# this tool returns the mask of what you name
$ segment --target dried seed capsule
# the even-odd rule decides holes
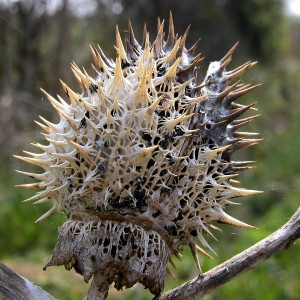
[[[248,62],[232,71],[225,70],[237,45],[236,45],[219,61],[211,63],[203,82],[197,86],[195,79],[196,67],[202,59],[184,46],[187,33],[181,38],[175,35],[171,15],[168,39],[164,40],[164,22],[160,23],[157,37],[151,45],[147,33],[141,46],[136,40],[129,23],[129,37],[124,48],[118,29],[116,33],[117,53],[115,63],[105,57],[100,47],[91,47],[94,60],[99,71],[97,77],[93,78],[72,63],[72,70],[83,88],[81,96],[71,90],[66,84],[62,84],[70,100],[70,105],[63,100],[58,101],[46,93],[47,98],[61,116],[58,124],[53,124],[42,118],[45,125],[38,123],[46,132],[47,146],[34,144],[45,152],[39,154],[26,152],[30,157],[18,157],[27,162],[38,165],[45,171],[40,174],[25,173],[41,182],[21,186],[31,188],[38,188],[42,190],[26,201],[36,200],[40,203],[53,200],[54,206],[39,221],[58,211],[63,211],[69,219],[60,229],[58,241],[46,266],[63,264],[68,269],[74,267],[87,281],[93,277],[90,294],[96,291],[104,298],[112,281],[118,289],[140,282],[158,297],[162,293],[167,263],[171,256],[178,253],[178,246],[184,244],[190,247],[198,267],[197,242],[210,249],[203,236],[204,232],[212,235],[210,228],[215,221],[246,227],[253,227],[231,217],[222,210],[231,203],[230,199],[259,192],[234,187],[232,178],[240,171],[249,168],[249,162],[232,162],[231,157],[236,150],[256,144],[259,139],[250,139],[251,133],[236,131],[255,118],[237,119],[253,106],[233,103],[236,99],[255,88],[238,82],[229,85],[237,76],[255,64]]]

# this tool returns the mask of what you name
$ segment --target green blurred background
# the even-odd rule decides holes
[[[36,282],[57,299],[81,299],[88,287],[77,274],[58,268],[42,269],[56,241],[57,229],[65,220],[64,216],[57,214],[38,224],[34,224],[35,220],[47,210],[47,205],[36,206],[21,202],[35,192],[18,189],[13,186],[27,181],[13,170],[18,169],[34,172],[34,168],[13,158],[13,154],[22,155],[22,150],[33,150],[32,141],[42,141],[41,131],[33,122],[40,114],[55,123],[58,119],[53,110],[44,98],[39,89],[41,87],[53,95],[65,95],[59,83],[59,77],[78,92],[69,65],[73,60],[93,74],[89,44],[100,44],[108,57],[115,58],[115,25],[118,24],[122,35],[127,35],[127,20],[131,20],[137,38],[141,41],[144,22],[154,40],[156,30],[157,17],[168,20],[169,10],[173,12],[175,31],[181,36],[188,25],[192,24],[187,43],[189,47],[201,36],[199,50],[206,59],[200,66],[198,77],[201,82],[209,62],[221,58],[236,41],[241,41],[229,67],[234,68],[248,60],[258,60],[259,64],[241,77],[244,82],[254,84],[264,82],[263,86],[241,99],[242,104],[256,101],[261,117],[248,126],[249,131],[259,132],[264,139],[260,144],[236,154],[234,159],[256,160],[257,168],[241,174],[241,186],[251,189],[264,190],[263,194],[240,200],[244,205],[228,208],[229,213],[246,222],[256,226],[259,230],[241,229],[224,225],[223,232],[215,232],[219,241],[208,240],[218,255],[212,260],[200,257],[202,269],[206,271],[252,245],[268,235],[284,224],[299,206],[300,160],[299,148],[300,110],[299,88],[300,82],[300,18],[287,13],[286,2],[282,0],[193,0],[138,0],[134,1],[124,0],[58,0],[54,1],[38,0],[10,1],[0,0],[0,169],[0,257],[1,261],[31,280]],[[299,299],[300,289],[300,249],[298,243],[288,250],[273,257],[259,266],[213,292],[203,299]],[[197,269],[188,250],[184,250],[184,259],[176,260],[177,270],[173,270],[179,280],[168,277],[166,283],[167,290],[197,275]],[[151,294],[138,285],[128,291],[117,292],[112,288],[110,299],[151,299]]]

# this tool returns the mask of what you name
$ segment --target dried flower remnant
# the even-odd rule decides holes
[[[42,153],[27,153],[29,157],[18,156],[24,161],[38,165],[45,171],[40,174],[21,172],[37,179],[37,183],[20,185],[29,188],[37,188],[42,190],[26,201],[41,203],[52,201],[54,206],[37,221],[39,221],[58,211],[64,212],[68,219],[59,230],[59,237],[52,254],[45,267],[64,264],[67,269],[74,268],[87,281],[94,278],[86,299],[105,299],[110,285],[114,282],[117,289],[129,288],[139,281],[158,298],[163,290],[167,263],[173,256],[179,254],[178,245],[188,245],[200,271],[197,252],[208,255],[197,243],[212,250],[203,236],[210,235],[215,221],[250,228],[254,228],[226,214],[224,208],[232,203],[233,198],[255,194],[260,192],[235,187],[235,178],[239,172],[250,168],[251,161],[231,161],[232,154],[239,149],[256,144],[259,140],[252,137],[256,133],[238,132],[239,128],[253,120],[257,115],[245,118],[239,118],[255,104],[245,105],[238,104],[234,101],[257,87],[244,84],[240,81],[232,82],[256,63],[248,62],[230,72],[226,70],[237,44],[220,60],[210,63],[206,76],[199,86],[196,82],[196,69],[202,58],[194,53],[198,42],[188,50],[185,46],[188,29],[182,37],[175,36],[172,17],[170,14],[169,28],[166,41],[164,37],[164,22],[158,22],[158,34],[152,45],[146,32],[142,44],[138,44],[129,21],[129,35],[123,44],[117,26],[116,33],[116,43],[117,53],[115,61],[106,57],[100,47],[91,47],[97,75],[95,79],[72,63],[72,69],[82,89],[80,95],[61,82],[69,100],[69,104],[58,95],[58,100],[44,92],[60,116],[59,124],[54,124],[42,118],[43,123],[36,122],[44,130],[48,145],[34,144]]]

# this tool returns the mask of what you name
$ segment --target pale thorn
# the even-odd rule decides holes
[[[89,74],[87,72],[85,68],[83,66],[82,71],[83,69],[83,74],[85,75],[86,81],[88,85],[87,87],[88,87],[93,83],[94,83],[93,77],[92,79]]]
[[[258,194],[264,193],[261,191],[255,190],[251,190],[240,188],[231,187],[231,188],[228,192],[230,193],[228,194],[233,194],[235,198],[236,197],[241,197],[253,195]]]
[[[65,108],[66,109],[71,110],[69,111],[74,111],[72,109],[66,101],[59,95],[57,95],[57,97],[60,102]]]
[[[183,160],[188,158],[190,156],[182,156],[180,157],[175,157],[172,159],[176,162]]]
[[[200,273],[201,274],[202,274],[202,270],[200,264],[197,252],[196,244],[194,240],[190,240],[189,242],[189,246],[191,250],[194,260],[198,269]]]
[[[101,71],[100,73],[96,66],[92,63],[91,62],[91,66],[93,70],[95,73],[96,75],[97,73],[100,77],[101,73]]]
[[[229,123],[229,121],[231,122],[235,120],[241,115],[251,108],[253,106],[257,103],[255,102],[254,102],[250,104],[246,106],[247,105],[243,105],[234,109],[230,110],[233,111],[227,115],[222,116],[220,119],[224,121]],[[221,122],[220,124],[222,124]]]
[[[146,78],[146,80],[150,83],[152,79],[152,76],[156,76],[154,74],[155,67],[153,64],[150,69]]]
[[[207,81],[205,79],[201,84],[195,87],[194,88],[195,95],[198,95],[202,93],[203,91],[202,89],[207,85]]]
[[[188,98],[188,103],[197,104],[201,102],[202,100],[207,99],[210,95],[208,92],[207,94],[194,98]]]
[[[52,208],[39,218],[34,222],[37,223],[45,219],[49,216],[56,212],[57,210],[58,212],[58,210],[55,205],[52,207]]]
[[[174,98],[170,100],[169,99],[167,103],[169,103],[165,106],[169,109],[171,106],[172,108],[172,105],[180,98],[177,97],[175,98]]]
[[[238,41],[227,53],[220,61],[221,65],[230,57],[231,57],[231,56],[237,47],[239,43]]]
[[[174,273],[168,268],[166,269],[168,270],[166,270],[169,275],[175,280],[177,281],[178,279]],[[174,267],[173,264],[172,266]],[[170,263],[170,260],[169,261]]]
[[[146,85],[147,79],[147,71],[145,68],[141,79],[139,85],[135,94],[134,101],[133,106],[134,104],[134,108],[147,107],[148,105],[151,101],[151,99],[147,91],[147,83]]]
[[[220,66],[220,70],[223,71],[224,71],[226,67],[232,59],[231,56],[229,57],[223,62],[222,63]]]
[[[237,176],[239,176],[238,172],[237,174],[236,172],[235,174],[223,175],[218,176],[217,178],[218,182],[220,180],[222,181],[229,180]]]
[[[71,162],[75,160],[76,160],[76,158],[77,150],[75,149],[70,152],[68,153],[52,153],[50,154],[56,157],[61,158],[62,158],[70,162]]]
[[[61,141],[52,139],[50,137],[46,136],[45,139],[51,143],[53,145],[58,146],[63,148],[64,147],[67,145],[67,142],[64,140]]]
[[[111,113],[111,109],[109,108],[107,108],[107,111],[105,123],[106,124],[108,128],[113,127],[114,127],[115,123],[115,120]]]
[[[253,61],[255,62],[250,62],[251,65],[250,66],[251,69],[254,65],[258,64],[258,61]]]
[[[129,141],[131,138],[131,133],[129,128],[127,127],[124,133],[124,138]]]
[[[61,118],[64,118],[69,124],[73,129],[73,130],[77,130],[77,124],[79,123],[78,120],[73,119],[70,115],[63,110],[61,110],[57,109],[57,111]]]
[[[86,85],[86,79],[84,75],[80,69],[75,62],[72,62],[71,65],[71,69],[73,73],[78,81],[79,82],[82,84],[85,89],[89,86]]]
[[[211,259],[213,259],[213,257],[206,252],[206,251],[196,244],[196,248],[197,252],[198,252],[206,256]]]
[[[174,254],[174,255],[179,258],[182,258],[183,257],[182,253],[180,253],[179,251]]]
[[[20,174],[22,174],[29,177],[34,178],[41,181],[46,181],[48,178],[49,177],[45,175],[47,174],[48,176],[49,172],[41,173],[42,174],[38,173],[31,173],[18,170],[14,170]],[[43,184],[43,182],[38,182],[40,183],[31,183],[34,184]]]
[[[149,33],[147,33],[145,37],[145,43],[144,50],[142,54],[141,59],[143,62],[143,63],[147,62],[150,57],[150,48]]]
[[[238,91],[250,88],[253,87],[251,88],[255,88],[263,85],[263,83],[260,83],[253,86],[250,82],[249,84],[241,84],[241,85],[237,87],[236,91]]]
[[[40,200],[34,202],[33,204],[39,204],[43,203],[52,202],[53,200],[49,197],[43,197],[45,198],[41,198]]]
[[[40,193],[38,193],[33,196],[22,201],[23,202],[27,202],[37,200],[41,198],[41,197]],[[44,191],[40,192],[42,193],[46,192]]]
[[[15,157],[24,161],[28,163],[30,163],[36,165],[37,165],[43,168],[43,166],[48,167],[50,165],[50,161],[52,161],[52,159],[50,159],[46,161],[43,159],[32,158],[28,157],[15,155]]]
[[[71,140],[68,141],[68,142],[77,149],[78,152],[85,157],[87,157],[88,158],[91,154],[91,147],[83,146]]]
[[[56,168],[59,169],[59,168],[62,169],[66,169],[70,170],[71,168],[70,163],[66,160],[63,162],[59,163],[59,161],[56,161],[55,164],[49,166],[50,169],[52,170]]]
[[[141,47],[139,43],[137,41],[134,35],[134,33],[131,22],[132,21],[128,20],[129,37],[129,43],[140,53],[141,51]]]
[[[192,117],[194,114],[194,113],[187,115],[187,111],[186,110],[181,116],[177,118],[172,120],[168,120],[164,122],[165,128],[167,132],[171,132],[175,127],[177,125],[181,122],[183,122],[188,119]]]
[[[187,72],[193,69],[197,69],[197,65],[199,65],[199,64],[203,59],[204,61],[204,57],[200,57],[201,54],[198,54],[198,55],[194,57],[192,63],[188,66],[186,66],[181,69],[183,73],[184,72]]]
[[[155,110],[159,103],[162,99],[164,96],[162,95],[156,99],[150,106],[143,109],[137,112],[137,116],[142,119],[144,119],[149,123],[151,120],[152,116],[155,111]]]
[[[38,117],[48,126],[50,132],[48,133],[51,133],[51,131],[55,131],[56,133],[57,129],[57,125],[54,124],[47,120],[41,116]],[[47,133],[47,130],[46,131]]]
[[[84,107],[86,111],[95,110],[95,106],[94,108],[93,105],[85,100],[85,98],[84,98],[80,95],[78,93],[78,101],[83,104]],[[73,109],[72,112],[74,111]]]
[[[104,61],[102,57],[98,51],[94,46],[90,46],[91,50],[92,50],[92,54],[96,64],[104,71],[102,72],[106,74],[105,75],[110,77],[110,73],[107,68],[107,64]],[[100,50],[102,53],[101,49],[100,47]],[[99,45],[98,46],[99,48]]]
[[[166,44],[165,46],[167,47],[171,47],[173,46],[175,41],[176,41],[175,36],[174,25],[173,21],[173,17],[171,12],[170,10],[169,19],[169,26],[168,35],[167,39]]]
[[[250,137],[259,135],[259,133],[255,132],[234,132],[233,135],[234,138],[239,138],[237,139],[244,138],[248,138]]]
[[[97,94],[99,98],[99,102],[97,106],[98,111],[102,112],[104,114],[107,110],[108,109],[112,106],[113,100],[110,96],[106,95],[106,93],[100,88],[97,93]]]
[[[223,232],[221,231],[223,230],[218,227],[214,225],[211,224],[207,226],[211,227],[210,228],[220,232]],[[237,204],[236,202],[235,204]]]
[[[256,85],[248,87],[242,87],[238,89],[237,89],[230,94],[230,100],[232,101],[240,97],[257,88],[261,86],[263,84],[256,84]]]
[[[39,143],[35,142],[34,142],[30,144],[42,150],[47,153],[49,152],[49,145],[43,145]]]
[[[146,62],[142,61],[144,60],[139,60],[138,66],[136,71],[136,75],[138,80],[141,78],[142,78],[143,75],[145,70],[146,69],[144,65],[146,65]]]
[[[164,61],[164,63],[173,64],[175,62],[178,49],[181,41],[181,36],[177,41],[173,48],[172,49],[165,58]]]
[[[225,79],[226,80],[230,80],[230,81],[241,75],[243,73],[253,65],[253,63],[249,63],[247,64],[242,68],[235,71],[226,72],[224,75]]]
[[[240,181],[236,180],[231,179],[230,178],[228,182],[234,184],[240,184]],[[251,169],[255,167],[252,166],[250,166],[246,169]]]
[[[160,17],[158,17],[157,24],[157,31],[158,33],[161,26],[161,22]],[[163,18],[163,23],[165,21]],[[164,32],[163,33],[164,35]]]
[[[246,84],[241,82],[237,87],[236,90],[237,91],[241,89],[247,88],[251,86],[253,84],[250,83]]]
[[[198,235],[197,237],[200,242],[201,242],[203,246],[207,248],[213,253],[217,256],[218,256],[217,254],[211,247],[207,242],[203,236],[202,235]]]
[[[46,188],[46,189],[40,192],[39,192],[31,197],[24,200],[21,202],[27,202],[40,199],[46,197],[50,196],[50,194],[51,194],[54,187],[54,186],[51,185],[55,180],[52,181],[47,183]]]
[[[110,68],[110,71],[113,71],[114,67],[114,63],[113,59],[109,58],[106,57],[102,49],[98,43],[97,46],[97,50],[99,53],[103,61],[108,68]]]
[[[217,98],[220,98],[218,99],[223,100],[228,94],[232,95],[230,93],[235,90],[236,87],[240,84],[241,80],[238,80],[238,81],[228,87],[228,88],[221,92],[217,94]]]
[[[125,60],[127,61],[126,51],[125,51],[124,47],[120,34],[118,27],[118,24],[116,27],[116,40],[117,54],[121,60]]]
[[[52,189],[51,192],[56,192],[60,190],[64,190],[65,188],[69,186],[70,183],[67,181],[65,183],[61,185],[56,188]]]
[[[113,99],[113,103],[111,109],[114,110],[118,110],[120,107],[120,103],[116,94],[115,97]]]
[[[232,161],[233,166],[236,167],[240,167],[249,165],[255,163],[255,161]]]
[[[217,156],[222,153],[232,145],[231,144],[215,149],[211,149],[207,148],[204,152],[200,154],[202,161],[203,159],[209,161],[210,161]]]
[[[146,38],[147,34],[149,34],[147,30],[147,26],[145,22],[143,28],[143,42],[142,42],[144,46]]]
[[[134,193],[133,195],[130,187],[128,190],[128,195],[133,198],[134,198]]]
[[[194,54],[195,51],[201,39],[200,37],[187,51],[188,51],[188,53]]]
[[[39,183],[35,183],[23,184],[15,185],[16,187],[21,188],[36,189],[38,189],[43,190],[45,187],[46,183],[42,182],[37,182]]]
[[[85,184],[87,182],[95,181],[97,177],[97,172],[98,172],[97,168],[92,169],[94,170],[90,170],[90,171],[86,176],[84,179]]]
[[[200,131],[200,129],[194,129],[190,130],[186,130],[184,136],[188,136],[192,135],[192,134]]]
[[[233,128],[234,131],[243,126],[247,124],[255,119],[261,115],[258,115],[260,114],[256,115],[246,118],[243,119],[239,119],[234,121],[230,124],[230,128]]]
[[[169,259],[169,262],[176,271],[177,269],[176,264],[174,262],[171,256]]]
[[[179,96],[184,95],[185,97],[185,89],[189,84],[195,80],[195,77],[193,77],[183,83],[179,84],[174,87],[174,91],[179,93],[178,94]],[[193,99],[189,97],[188,99]]]
[[[179,48],[179,53],[182,54],[182,53],[186,48],[185,49],[185,44],[189,31],[191,27],[191,25],[189,25],[185,31],[181,39],[181,42]],[[177,34],[176,37],[177,39]]]
[[[227,75],[231,75],[229,74],[234,73],[242,69],[251,67],[258,62],[254,62],[248,61],[243,64],[232,70],[226,72]]]
[[[197,223],[200,224],[201,227],[204,232],[210,236],[216,241],[218,241],[218,240],[209,229],[208,227],[210,227],[205,225],[204,225],[202,221]]]
[[[85,85],[88,88],[92,81],[91,77],[89,76],[84,68],[81,69],[84,71],[81,71],[81,70],[74,61],[71,64],[71,68],[80,79]]]
[[[167,72],[162,78],[171,78],[171,79],[175,78],[176,72],[178,66],[181,61],[182,57],[179,57],[169,69]]]
[[[150,154],[160,146],[156,145],[154,146],[148,147],[137,151],[132,154],[130,158],[130,160],[134,161],[137,164],[142,163],[143,165],[148,158]]]
[[[109,96],[117,94],[117,92],[120,88],[121,87],[125,88],[125,78],[124,78],[121,66],[121,61],[119,57],[117,55],[116,60],[115,73],[111,85],[108,90],[108,94]]]
[[[164,25],[164,19],[159,26],[158,33],[156,38],[152,46],[154,50],[156,55],[158,56],[160,54],[162,50],[164,33],[163,31]]]
[[[216,221],[227,224],[233,225],[235,226],[248,228],[257,229],[257,228],[253,226],[238,220],[225,213],[223,210],[218,216],[216,219]]]
[[[61,110],[57,108],[57,111],[61,118],[64,118],[75,131],[77,129],[76,126],[78,122],[78,121],[72,118],[65,110]]]
[[[242,139],[236,143],[232,145],[236,146],[235,150],[236,149],[240,149],[255,145],[262,141],[264,139],[262,138],[258,139]]]
[[[65,106],[59,102],[53,97],[44,90],[42,88],[41,90],[44,94],[48,100],[56,110],[61,111],[65,111]]]
[[[51,129],[47,126],[35,120],[34,122],[40,127],[47,133],[49,133],[47,134],[51,133]]]

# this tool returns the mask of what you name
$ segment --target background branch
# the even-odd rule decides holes
[[[290,247],[300,236],[300,206],[298,209],[288,222],[275,232],[256,244],[230,259],[207,272],[167,292],[161,296],[160,300],[175,300],[197,299],[211,292],[221,285],[240,275],[266,260],[273,255],[278,253]]]
[[[56,300],[52,296],[47,293],[41,288],[27,279],[21,276],[0,262],[0,299],[7,299],[22,300],[26,299],[35,300]]]

